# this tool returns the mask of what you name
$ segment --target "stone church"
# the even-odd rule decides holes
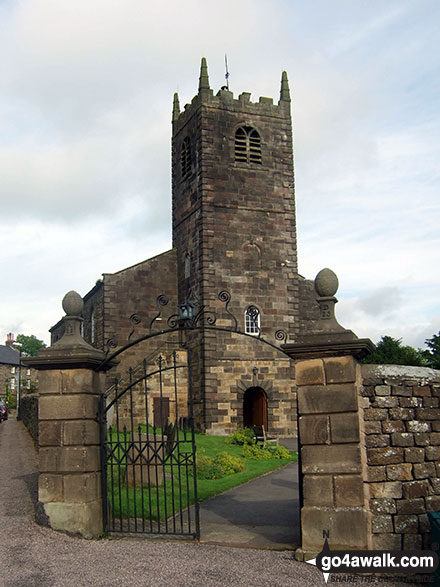
[[[275,331],[282,329],[290,342],[310,327],[318,312],[312,282],[298,275],[291,104],[287,74],[283,71],[279,101],[274,104],[272,98],[262,97],[254,103],[249,92],[243,92],[236,99],[228,87],[223,87],[215,94],[210,87],[206,60],[202,58],[198,93],[182,111],[175,93],[172,114],[172,249],[113,274],[107,274],[84,296],[83,337],[96,348],[105,349],[110,338],[122,346],[135,328],[141,329],[158,311],[156,299],[161,294],[167,295],[172,310],[185,300],[196,299],[199,307],[216,308],[219,292],[226,290],[231,296],[229,310],[246,336],[226,331],[196,330],[187,335],[192,357],[191,367],[194,393],[194,414],[196,427],[210,434],[226,434],[241,426],[263,425],[271,434],[296,435],[296,393],[293,362],[285,355],[260,341],[259,336],[272,341]],[[166,340],[153,339],[124,353],[118,366],[110,370],[109,385],[114,372],[121,374],[129,367],[135,368],[145,358],[153,362],[160,352],[164,356],[179,344],[175,334]],[[52,344],[62,336],[63,323],[59,322],[51,330]],[[222,326],[220,314],[216,325]]]

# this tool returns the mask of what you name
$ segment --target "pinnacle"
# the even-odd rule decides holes
[[[199,92],[202,90],[208,90],[210,89],[209,82],[208,71],[206,59],[205,57],[202,57],[199,81]]]

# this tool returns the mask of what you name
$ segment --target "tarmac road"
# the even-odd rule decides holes
[[[294,561],[291,551],[258,550],[182,542],[128,538],[117,540],[102,539],[90,541],[66,535],[38,525],[34,521],[35,504],[37,499],[37,454],[32,441],[22,423],[12,419],[0,424],[0,587],[78,587],[87,586],[118,587],[123,586],[138,587],[178,587],[182,586],[213,587],[243,586],[250,587],[318,587],[325,584],[322,574],[312,566]],[[391,587],[403,587],[404,583],[380,581],[380,585]]]

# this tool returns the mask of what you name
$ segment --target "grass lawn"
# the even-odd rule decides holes
[[[195,502],[194,482],[191,464],[179,468],[175,465],[166,464],[163,468],[164,472],[164,478],[159,486],[128,487],[125,481],[125,468],[123,458],[121,466],[108,466],[108,489],[110,506],[114,517],[119,518],[135,517],[156,520],[164,520]],[[217,479],[197,479],[197,490],[198,500],[202,501],[266,473],[272,471],[297,459],[297,453],[290,453],[290,458],[261,460],[247,458],[243,457],[243,446],[228,444],[224,436],[210,436],[196,432],[195,439],[198,459],[202,456],[213,458],[219,453],[226,453],[232,456],[240,458],[244,464],[243,470]],[[191,442],[180,444],[180,453],[191,452]],[[112,441],[117,440],[112,433]],[[125,440],[120,436],[120,442]]]

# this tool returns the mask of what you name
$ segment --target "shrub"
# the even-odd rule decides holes
[[[254,442],[254,431],[250,428],[237,429],[233,434],[232,434],[227,437],[226,441],[228,444],[245,445],[252,445]]]
[[[246,458],[253,459],[261,460],[276,459],[285,459],[290,457],[290,451],[286,447],[282,446],[270,447],[264,448],[261,446],[255,445],[250,446],[243,446],[243,454]]]
[[[242,471],[244,467],[244,464],[240,458],[232,456],[225,452],[221,452],[214,459],[204,455],[198,457],[197,462],[197,477],[201,479],[218,479],[231,474]]]
[[[244,467],[243,461],[238,457],[231,455],[226,452],[222,452],[216,456],[215,461],[220,467],[224,471],[224,475],[228,475],[242,471]]]

